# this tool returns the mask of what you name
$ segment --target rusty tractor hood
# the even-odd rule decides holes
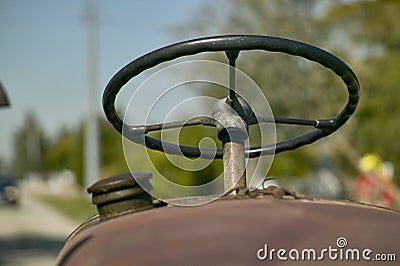
[[[291,250],[298,250],[300,258],[296,265],[319,263],[318,258],[322,256],[325,265],[336,262],[328,258],[328,249],[336,249],[337,255],[350,254],[357,249],[360,253],[367,249],[371,249],[370,257],[378,253],[395,253],[399,256],[400,231],[398,229],[400,222],[400,214],[396,211],[344,201],[337,201],[317,199],[278,199],[268,195],[254,198],[234,199],[222,199],[205,205],[194,207],[172,207],[166,206],[120,216],[103,221],[96,217],[92,218],[68,239],[58,257],[58,265],[249,265],[258,264],[279,265],[283,262],[277,258],[277,251],[282,248],[286,250],[286,259],[291,251],[295,259],[297,253]],[[301,260],[302,251],[306,250],[307,256],[310,248],[316,251],[315,260]],[[342,257],[340,265],[365,265],[365,260],[346,260]],[[276,250],[270,255],[272,249]]]

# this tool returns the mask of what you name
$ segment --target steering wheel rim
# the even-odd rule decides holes
[[[332,118],[308,121],[315,129],[302,134],[277,143],[261,146],[247,147],[245,151],[246,157],[253,158],[258,156],[275,154],[285,151],[292,150],[304,145],[310,144],[321,138],[331,134],[343,125],[355,111],[359,101],[360,87],[358,79],[350,67],[337,57],[326,51],[311,45],[296,41],[277,37],[254,35],[226,35],[200,38],[177,43],[156,50],[140,57],[128,64],[115,74],[106,86],[103,96],[103,109],[107,118],[116,130],[132,141],[144,144],[143,140],[138,141],[137,134],[144,136],[144,143],[148,148],[170,153],[179,149],[183,155],[190,157],[205,157],[222,158],[222,149],[208,149],[169,143],[146,135],[146,126],[132,126],[125,124],[116,111],[115,104],[116,96],[125,84],[130,80],[144,71],[154,67],[163,62],[171,61],[180,57],[192,55],[204,52],[260,50],[271,52],[279,52],[301,57],[319,64],[333,71],[346,85],[348,93],[348,99],[345,105],[337,115]],[[132,134],[124,134],[125,129]]]

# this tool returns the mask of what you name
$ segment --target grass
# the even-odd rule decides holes
[[[96,206],[92,205],[88,198],[83,195],[65,196],[61,197],[56,195],[48,194],[43,195],[37,195],[37,198],[42,202],[54,208],[65,215],[78,222],[81,222],[87,218],[97,213]]]

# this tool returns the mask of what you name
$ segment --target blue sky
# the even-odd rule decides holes
[[[0,0],[0,81],[6,89],[12,105],[10,109],[0,109],[0,158],[8,160],[12,153],[12,136],[22,125],[26,112],[34,112],[48,135],[53,138],[63,126],[75,127],[86,112],[87,92],[86,30],[83,18],[88,1],[82,0],[56,1],[51,0]],[[188,34],[180,36],[172,31],[173,27],[191,20],[207,1],[201,0],[176,0],[172,1],[154,0],[148,1],[132,0],[96,1],[99,15],[99,39],[98,112],[102,114],[101,103],[101,95],[106,84],[116,71],[137,57],[167,44],[198,36]]]

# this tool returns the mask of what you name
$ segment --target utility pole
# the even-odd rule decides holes
[[[87,73],[88,81],[88,101],[87,114],[85,124],[84,153],[84,185],[87,187],[99,179],[99,157],[99,134],[98,130],[97,105],[98,96],[97,92],[98,88],[98,28],[97,6],[94,1],[88,0],[85,15],[84,17],[87,30],[87,65],[88,69]]]

